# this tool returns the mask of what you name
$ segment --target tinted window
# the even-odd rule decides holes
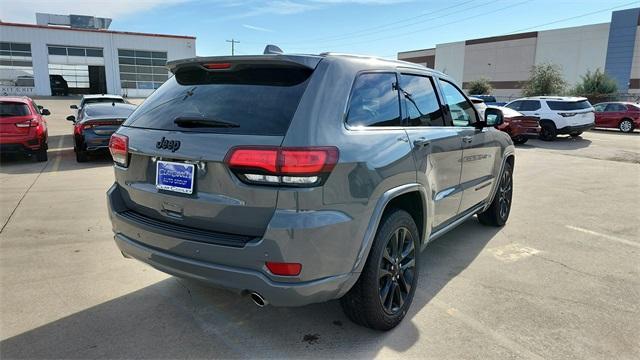
[[[392,73],[366,73],[358,76],[355,82],[352,92],[347,119],[348,124],[355,126],[400,126],[400,113],[398,91],[393,88],[396,83],[396,75]]]
[[[285,135],[307,85],[312,71],[308,69],[261,66],[241,67],[236,71],[210,72],[196,68],[180,71],[161,86],[149,97],[137,109],[125,122],[125,126],[170,130],[238,134],[273,135]],[[173,121],[179,118],[184,118],[238,125],[235,127],[180,127]],[[153,89],[154,83],[148,83]]]
[[[63,47],[49,47],[48,50],[49,54],[52,55],[67,55],[67,49]]]
[[[111,103],[115,102],[116,103],[124,103],[124,99],[120,98],[114,98],[103,97],[99,98],[89,98],[84,100],[82,104],[83,106],[87,104],[98,103],[107,103],[105,102]]]
[[[0,117],[5,117],[22,116],[29,115],[30,111],[28,105],[23,103],[11,102],[0,102]]]
[[[541,105],[540,101],[536,100],[523,100],[520,105],[518,111],[535,111],[540,109]]]
[[[113,116],[119,118],[126,118],[135,110],[134,106],[125,105],[117,106],[113,106],[109,104],[104,105],[97,105],[89,106],[84,109],[85,116],[90,117],[94,117]]]
[[[405,101],[405,105],[407,110],[408,126],[445,126],[442,112],[434,87],[432,79],[428,77],[403,74],[400,79],[400,85]]]
[[[468,126],[471,120],[476,121],[476,113],[471,102],[468,101],[460,90],[452,84],[446,81],[442,80],[441,83],[444,97],[449,109],[454,126]]]
[[[581,101],[547,101],[547,104],[551,110],[563,111],[570,110],[579,110],[591,108],[591,104],[586,100]]]
[[[505,107],[512,109],[517,111],[521,109],[520,108],[522,101],[518,100],[505,105]]]
[[[84,56],[86,55],[85,50],[84,48],[69,48],[67,49],[69,57],[70,56]]]
[[[608,104],[605,110],[607,112],[624,112],[628,109],[623,104],[611,103],[612,104]]]
[[[595,107],[594,108],[596,112],[603,112],[607,105],[608,104],[597,104],[593,106]]]

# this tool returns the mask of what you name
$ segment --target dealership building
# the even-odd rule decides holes
[[[37,13],[36,24],[9,23],[0,21],[0,95],[52,95],[52,88],[57,93],[67,92],[71,94],[103,93],[118,94],[131,97],[146,97],[171,76],[165,66],[167,61],[196,56],[195,37],[189,36],[143,33],[108,30],[112,19],[78,15],[58,15]]]
[[[596,24],[552,30],[528,32],[441,44],[437,44],[435,48],[402,52],[398,53],[398,59],[421,64],[443,72],[451,76],[466,88],[469,82],[485,77],[491,81],[495,95],[507,97],[519,96],[524,83],[528,78],[533,65],[544,63],[552,63],[560,66],[565,79],[570,86],[576,84],[587,71],[603,70],[617,81],[619,92],[640,94],[640,8],[636,8],[613,12],[609,23]]]

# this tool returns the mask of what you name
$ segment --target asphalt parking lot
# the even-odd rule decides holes
[[[64,119],[70,113],[68,100],[38,100],[53,113],[49,118],[49,161],[45,164],[17,158],[2,159],[0,166],[0,357],[9,358],[339,358],[404,357],[409,358],[640,359],[640,133],[627,135],[614,131],[591,131],[576,139],[562,137],[552,144],[535,140],[517,148],[512,212],[508,224],[500,230],[481,226],[475,218],[428,246],[422,257],[420,283],[410,312],[398,329],[382,334],[349,323],[336,301],[298,308],[258,308],[246,298],[163,274],[141,263],[123,258],[113,242],[104,193],[114,180],[110,161],[106,156],[78,165],[72,151],[71,124]]]

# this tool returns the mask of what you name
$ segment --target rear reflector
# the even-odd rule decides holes
[[[320,184],[334,168],[338,160],[339,153],[336,147],[301,147],[297,148],[265,147],[250,147],[238,147],[231,149],[225,160],[230,169],[242,180],[249,183],[254,183],[272,185],[303,186],[315,186]]]
[[[204,67],[208,69],[214,70],[227,69],[231,68],[231,63],[206,63],[208,64],[203,64]]]
[[[276,275],[285,276],[295,276],[299,275],[301,271],[302,265],[298,263],[288,263],[270,262],[266,262],[266,265],[270,272]]]
[[[112,157],[115,164],[124,167],[128,167],[128,137],[120,134],[115,133],[110,137],[109,148]]]

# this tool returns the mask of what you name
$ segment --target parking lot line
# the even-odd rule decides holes
[[[640,248],[640,243],[638,243],[628,240],[613,236],[600,233],[590,230],[577,227],[569,225],[566,225],[567,228],[576,231],[600,237],[619,242],[620,243]]]
[[[56,155],[56,158],[52,167],[52,172],[57,172],[59,168],[62,157],[62,151],[58,151]],[[57,148],[59,149],[62,148],[64,137],[61,136],[58,140]]]

